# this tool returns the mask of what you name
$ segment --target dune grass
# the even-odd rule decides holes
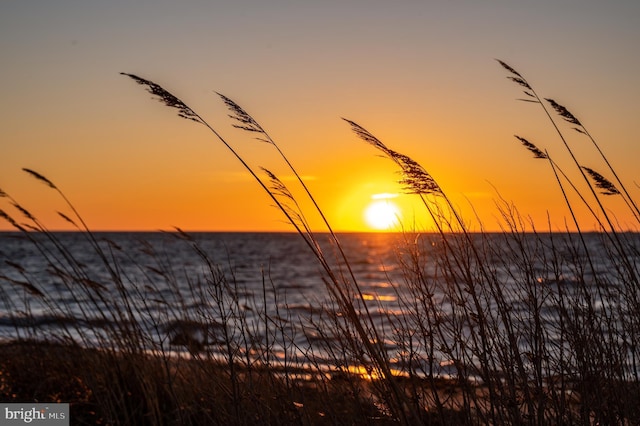
[[[286,308],[286,293],[277,290],[267,271],[261,278],[262,298],[242,299],[244,290],[221,260],[211,258],[194,237],[178,229],[170,234],[201,260],[201,274],[193,275],[174,268],[152,245],[145,246],[143,259],[91,231],[61,190],[50,179],[28,168],[24,171],[59,194],[68,205],[69,214],[61,213],[91,248],[99,270],[88,270],[76,253],[8,193],[0,192],[13,214],[1,209],[0,214],[37,248],[67,305],[57,305],[41,290],[44,285],[17,259],[6,259],[1,278],[2,313],[15,324],[16,340],[0,345],[0,401],[70,401],[72,418],[79,424],[489,424],[637,424],[640,420],[639,355],[640,309],[638,273],[640,238],[619,228],[605,197],[621,197],[637,221],[640,217],[636,203],[593,137],[569,110],[552,99],[539,96],[524,76],[503,61],[499,61],[511,80],[524,89],[524,100],[538,104],[559,136],[559,147],[568,151],[573,164],[559,165],[548,152],[524,137],[515,136],[536,158],[547,162],[563,194],[577,232],[552,232],[527,221],[509,201],[497,200],[503,228],[501,233],[473,232],[444,189],[417,161],[391,148],[358,123],[345,119],[354,134],[398,165],[406,191],[419,197],[437,232],[422,235],[408,232],[397,253],[404,279],[396,284],[402,312],[375,316],[352,269],[346,251],[307,186],[274,139],[249,113],[225,95],[219,95],[229,110],[233,125],[270,145],[295,176],[308,205],[271,171],[249,164],[221,134],[180,99],[152,81],[123,72],[184,118],[204,126],[240,163],[266,193],[302,239],[319,266],[331,303],[304,314]],[[557,118],[567,122],[596,148],[616,184],[594,169],[581,164]],[[597,234],[585,235],[574,211],[575,203],[586,206],[601,228]],[[62,330],[52,338],[45,327],[32,321],[35,312],[46,312]],[[320,214],[326,229],[313,231],[306,218],[311,214]],[[124,272],[123,264],[135,264],[140,272],[135,279]]]

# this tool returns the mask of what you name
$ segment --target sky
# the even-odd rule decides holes
[[[607,2],[587,0],[494,1],[262,0],[207,1],[129,0],[11,0],[0,2],[0,187],[51,229],[71,228],[56,212],[72,213],[56,193],[21,170],[33,169],[55,182],[93,230],[154,230],[176,228],[194,231],[288,231],[292,229],[270,199],[229,150],[205,127],[181,118],[120,72],[133,73],[162,85],[201,115],[261,175],[260,166],[274,172],[302,203],[312,227],[323,230],[292,175],[272,147],[235,128],[216,91],[233,99],[265,128],[304,179],[333,228],[340,231],[373,231],[365,216],[370,203],[388,200],[404,229],[430,230],[433,226],[417,196],[402,194],[395,165],[357,137],[341,117],[357,122],[394,150],[408,155],[424,167],[474,229],[498,230],[506,226],[496,205],[506,202],[540,230],[571,228],[569,212],[549,162],[533,159],[514,137],[516,133],[546,150],[579,187],[583,182],[541,106],[516,100],[523,94],[494,59],[501,58],[521,73],[541,96],[555,99],[575,114],[595,138],[632,196],[638,199],[640,176],[637,166],[640,150],[637,130],[640,64],[640,2],[615,0]],[[611,173],[588,140],[561,120],[556,120],[580,162],[612,180]],[[636,229],[638,224],[618,196],[603,197],[604,207],[624,229]],[[585,229],[597,229],[597,222],[571,193],[573,207]],[[26,222],[5,198],[0,208]]]

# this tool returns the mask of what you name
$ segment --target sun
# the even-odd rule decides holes
[[[378,230],[387,230],[395,226],[399,223],[400,211],[396,204],[388,200],[385,199],[381,200],[377,200],[370,203],[364,211],[364,216],[367,223],[371,228]]]

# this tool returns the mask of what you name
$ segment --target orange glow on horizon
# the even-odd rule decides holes
[[[58,179],[56,172],[43,173],[64,191],[93,231],[154,231],[171,229],[175,226],[188,231],[218,231],[241,232],[267,231],[290,232],[295,231],[250,175],[231,163],[227,171],[211,171],[205,161],[205,166],[156,174],[152,171],[128,181],[117,176],[107,176],[105,180],[78,180],[66,169]],[[332,166],[317,170],[311,167],[305,180],[332,227],[336,232],[431,232],[436,230],[427,210],[418,196],[402,193],[394,165],[373,155],[357,142],[351,152],[345,151],[344,161],[335,161]],[[444,173],[443,163],[431,165],[437,180],[447,192],[471,230],[500,230],[503,223],[495,203],[499,193],[491,187],[473,191],[467,189],[480,185],[465,175],[453,176]],[[553,208],[551,230],[562,231],[562,210],[553,205],[562,205],[559,191],[554,185],[553,176],[543,176],[530,191],[521,191],[522,183],[514,178],[512,182],[503,183],[499,189],[509,193],[528,227],[532,223],[539,229],[548,229],[547,213]],[[2,189],[14,196],[51,230],[75,230],[73,226],[57,215],[58,210],[75,220],[72,212],[54,191],[29,177],[21,175],[14,188],[3,185]],[[281,178],[294,191],[314,231],[328,231],[295,180],[283,173]],[[595,221],[584,208],[576,204],[576,212],[586,225],[584,229],[598,229]],[[21,223],[29,223],[6,199],[0,199],[0,207]],[[620,198],[608,197],[605,201],[611,206],[624,207]],[[634,230],[633,225],[621,215],[620,223]],[[14,230],[9,224],[1,220],[0,230]],[[438,202],[438,197],[430,197],[431,202]],[[304,164],[299,169],[306,172]]]

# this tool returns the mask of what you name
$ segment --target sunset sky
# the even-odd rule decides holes
[[[225,94],[246,109],[270,134],[304,178],[335,230],[347,231],[373,230],[364,218],[369,204],[383,200],[398,207],[404,227],[431,228],[415,197],[400,194],[395,166],[355,136],[341,116],[359,123],[390,147],[420,162],[478,230],[476,213],[487,230],[500,229],[500,219],[494,203],[501,196],[542,229],[562,229],[570,218],[549,163],[534,159],[513,136],[517,133],[544,149],[579,183],[575,169],[539,105],[516,101],[523,93],[493,58],[503,59],[525,76],[541,96],[554,98],[576,115],[598,142],[633,196],[640,201],[640,144],[638,128],[640,89],[640,4],[637,0],[445,1],[307,1],[30,0],[0,2],[0,187],[54,229],[70,228],[55,212],[70,213],[54,192],[20,170],[26,166],[56,182],[94,230],[159,230],[177,226],[186,230],[235,231],[292,230],[244,168],[205,127],[180,118],[120,72],[132,73],[159,83],[201,114],[254,168],[267,167],[302,197],[289,171],[271,148],[234,127],[215,91]],[[588,140],[557,119],[581,163],[613,178]],[[623,228],[638,229],[619,196],[603,200]],[[578,208],[585,228],[594,228],[595,220]],[[20,218],[4,199],[0,208]],[[310,215],[309,220],[320,230],[318,219]]]

